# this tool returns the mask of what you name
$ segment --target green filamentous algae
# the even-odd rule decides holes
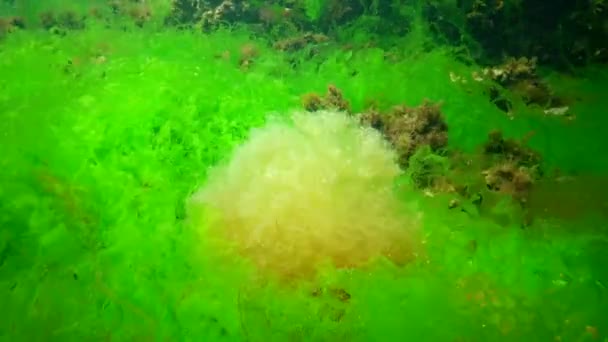
[[[363,342],[608,341],[608,134],[608,54],[607,5],[602,1],[518,1],[148,0],[0,0],[0,309],[0,341],[294,341]]]

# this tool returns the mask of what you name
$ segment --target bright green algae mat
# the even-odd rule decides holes
[[[244,262],[225,263],[206,250],[189,223],[187,197],[205,182],[207,169],[229,155],[231,149],[244,141],[250,128],[262,126],[270,112],[286,114],[300,106],[300,95],[312,91],[323,92],[330,82],[343,90],[356,112],[362,110],[369,99],[377,99],[384,108],[401,103],[416,105],[427,99],[441,101],[450,129],[450,147],[472,151],[484,141],[489,130],[500,127],[507,136],[520,137],[535,130],[530,144],[542,153],[548,166],[584,173],[606,173],[608,164],[605,154],[608,71],[588,70],[576,78],[547,73],[554,86],[583,99],[571,109],[578,117],[570,124],[526,110],[515,102],[518,113],[513,121],[488,101],[481,85],[450,82],[449,72],[466,75],[480,68],[461,65],[440,48],[427,51],[392,51],[404,56],[399,62],[388,62],[379,48],[346,52],[328,42],[314,58],[293,57],[301,62],[295,70],[282,55],[238,29],[206,35],[168,30],[164,32],[93,30],[59,36],[33,31],[13,33],[0,44],[0,304],[4,313],[0,325],[1,341],[159,340],[163,341],[552,341],[607,340],[608,241],[606,221],[592,215],[572,223],[544,219],[529,229],[500,226],[483,218],[447,210],[445,197],[404,196],[423,213],[423,228],[430,261],[401,268],[381,262],[368,269],[325,273],[317,283],[288,288],[251,279],[252,269]],[[252,42],[261,50],[252,68],[245,72],[237,66],[241,45]],[[347,302],[331,295],[330,289],[345,289],[351,296]],[[319,287],[326,291],[311,295]]]

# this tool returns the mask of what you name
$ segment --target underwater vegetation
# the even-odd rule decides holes
[[[608,91],[606,4],[602,1],[515,1],[153,0],[65,1],[0,0],[0,306],[5,314],[0,324],[0,341],[606,341],[608,337],[608,190],[607,125]]]
[[[246,143],[236,149],[230,163],[210,174],[208,183],[195,197],[196,202],[209,208],[211,217],[218,218],[205,220],[211,236],[224,236],[235,243],[239,253],[254,261],[259,269],[270,271],[287,279],[313,275],[326,261],[338,268],[358,268],[376,256],[383,255],[397,264],[403,264],[414,257],[413,237],[417,229],[416,215],[401,208],[398,198],[393,194],[393,185],[400,172],[394,153],[378,132],[360,127],[357,121],[340,112],[320,111],[313,114],[304,112],[293,113],[293,125],[277,122],[254,131]]]

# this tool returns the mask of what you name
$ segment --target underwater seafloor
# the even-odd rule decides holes
[[[422,26],[379,47],[367,44],[367,33],[346,28],[340,41],[308,38],[304,47],[295,51],[273,47],[268,40],[244,27],[221,28],[208,33],[155,26],[113,28],[91,21],[87,28],[59,33],[41,29],[13,30],[0,40],[0,310],[0,341],[608,341],[608,165],[607,148],[608,68],[594,65],[579,68],[574,75],[534,66],[531,60],[510,60],[510,66],[487,68],[456,57],[452,48],[431,42]],[[356,238],[364,246],[367,241],[383,241],[382,228],[365,215],[386,201],[369,195],[376,183],[356,183],[376,173],[397,185],[389,196],[398,198],[417,229],[410,236],[419,247],[414,257],[398,263],[380,252],[343,251],[341,267],[323,262],[323,252]],[[212,215],[192,203],[193,194],[206,187],[212,167],[230,162],[236,151],[239,158],[211,195],[242,220],[231,225],[246,232],[281,217],[287,223],[259,231],[266,246],[234,253],[230,246],[208,242],[205,232]],[[508,72],[532,72],[568,102],[551,108],[531,106],[498,81]],[[348,128],[334,138],[320,125],[297,131],[289,121],[292,112],[302,115],[345,114]],[[281,243],[297,249],[309,233],[287,227],[298,222],[314,223],[328,231],[311,226],[320,256],[298,250],[281,253]],[[379,135],[393,147],[377,154],[395,156],[401,171],[374,170],[378,164],[395,165],[369,152]],[[275,182],[266,173],[280,166],[297,170]],[[259,271],[260,266],[290,273],[287,281]],[[509,105],[506,111],[488,94],[499,88]],[[284,202],[303,206],[278,213],[274,193]],[[323,188],[322,175],[336,173],[339,185]],[[284,117],[276,137],[263,128]],[[326,144],[317,144],[305,133],[320,134]],[[370,145],[360,141],[360,132],[372,135]],[[299,269],[313,270],[313,276],[293,274]],[[351,165],[364,171],[350,174]],[[366,224],[380,233],[365,232]],[[299,262],[291,270],[291,256]],[[246,145],[257,134],[257,144]],[[360,121],[365,130],[351,126]]]

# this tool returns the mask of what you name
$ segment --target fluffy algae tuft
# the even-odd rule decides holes
[[[290,120],[272,120],[263,127],[253,130],[248,140],[233,151],[231,158],[211,171],[207,182],[194,197],[195,208],[203,208],[208,212],[204,232],[207,238],[224,240],[234,247],[233,251],[253,262],[261,272],[269,272],[282,278],[295,279],[314,275],[322,265],[329,263],[338,268],[363,266],[379,257],[386,257],[399,266],[411,259],[415,252],[416,216],[405,209],[395,193],[395,181],[401,173],[395,153],[377,131],[360,126],[354,118],[344,113],[332,111],[294,112]]]

